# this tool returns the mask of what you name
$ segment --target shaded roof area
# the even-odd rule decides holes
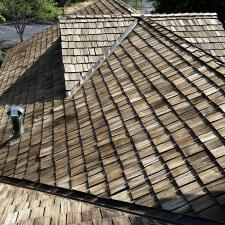
[[[139,224],[148,225],[173,225],[171,224],[150,219],[143,217],[137,216],[110,209],[99,207],[89,204],[73,200],[69,200],[61,197],[45,194],[38,191],[21,188],[1,183],[0,184],[0,201],[1,205],[0,212],[0,224],[9,225],[31,225],[35,224],[42,225],[80,225],[95,225],[100,224],[104,225],[123,224],[135,225]]]
[[[59,38],[60,33],[57,25],[55,25],[34,36],[19,44],[10,50],[2,65],[0,69],[0,74],[1,78],[0,85],[0,92],[1,94],[7,91],[12,85],[14,83],[24,74],[36,63],[37,63],[41,56],[45,54]],[[18,89],[22,89],[21,85]],[[26,84],[23,85],[26,86]]]
[[[76,94],[73,99],[67,100],[63,98],[64,83],[60,43],[56,40],[50,49],[46,47],[56,39],[39,38],[34,38],[31,46],[44,46],[45,53],[29,67],[19,67],[20,79],[14,79],[14,61],[7,61],[26,52],[28,48],[16,48],[8,57],[3,67],[1,75],[7,82],[1,84],[0,113],[1,111],[0,132],[1,136],[0,169],[2,176],[14,177],[93,194],[101,197],[115,199],[183,214],[193,215],[217,221],[224,222],[224,184],[225,180],[224,165],[224,106],[225,102],[224,89],[224,66],[217,60],[156,23],[148,19],[140,19],[139,23],[96,73],[88,80]],[[6,114],[7,105],[20,104],[25,108],[24,123],[25,134],[21,139],[7,142],[9,136],[12,132],[11,122]],[[39,48],[35,48],[40,57]],[[27,56],[25,62],[31,59]]]
[[[180,14],[152,14],[148,16],[156,22],[164,26],[190,42],[201,48],[205,50],[214,56],[225,62],[225,54],[224,50],[225,46],[225,32],[222,23],[219,21],[216,13],[184,13]]]
[[[60,17],[60,26],[61,38],[62,52],[64,68],[65,73],[64,74],[66,91],[70,91],[74,86],[78,84],[83,80],[93,64],[97,62],[99,59],[113,44],[134,22],[135,18],[128,15],[89,15],[85,16],[81,15],[69,15]]]

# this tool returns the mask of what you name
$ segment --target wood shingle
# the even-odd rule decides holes
[[[142,17],[128,15],[126,7],[117,0],[107,1],[101,0],[77,12],[79,15],[61,16],[60,27],[54,26],[18,45],[9,52],[0,70],[0,169],[1,177],[5,177],[34,182],[46,191],[52,187],[69,191],[73,190],[110,200],[131,203],[136,207],[144,207],[207,219],[209,223],[224,223],[225,219],[224,209],[225,151],[224,143],[225,127],[224,118],[225,92],[224,65],[222,55],[212,53],[213,48],[204,47],[204,43],[210,42],[221,30],[214,14],[169,15],[165,25],[165,15]],[[2,224],[20,224],[20,217],[28,223],[47,224],[86,224],[149,224],[153,222],[143,218],[139,218],[115,211],[112,216],[106,209],[74,201],[65,203],[58,197],[48,197],[43,201],[40,192],[17,189],[0,183],[0,199],[4,192],[13,194],[12,198],[3,197],[4,210],[0,211]],[[13,130],[11,121],[6,112],[10,105],[21,105],[25,111],[23,116],[24,134],[21,139],[9,140]],[[92,71],[69,100],[65,98],[65,91],[72,89],[83,73]],[[125,31],[125,36],[99,64],[96,70],[91,71],[91,65],[96,64],[104,51],[112,46]],[[109,5],[113,5],[125,15],[103,15],[106,9],[110,9]],[[192,37],[183,31],[182,35],[175,30],[184,27],[191,30]],[[196,26],[203,30],[201,34],[192,32]],[[201,40],[195,43],[191,38],[198,38],[197,34]],[[28,199],[18,204],[20,197]],[[204,29],[205,24],[211,25],[209,29]],[[29,200],[30,196],[39,196],[35,199]],[[211,33],[212,27],[219,30]],[[157,221],[152,224],[165,224]],[[220,42],[217,38],[215,44]]]

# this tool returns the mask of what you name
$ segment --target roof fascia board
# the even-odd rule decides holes
[[[107,59],[122,42],[134,28],[137,24],[139,19],[137,18],[135,18],[133,23],[131,25],[113,44],[99,59],[90,69],[86,74],[85,77],[82,77],[80,83],[79,83],[72,88],[71,90],[66,92],[66,99],[69,99],[73,97],[77,92],[94,73],[98,70]]]

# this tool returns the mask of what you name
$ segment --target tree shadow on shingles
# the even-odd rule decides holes
[[[5,142],[0,143],[0,149],[5,147],[6,146],[10,143],[10,141],[14,139],[13,135],[9,136],[11,137],[7,137],[9,138],[4,141]]]
[[[39,57],[39,59],[33,63],[30,68],[29,68],[21,75],[18,78],[0,97],[0,105],[25,104],[30,104],[40,102],[44,102],[51,101],[57,99],[63,99],[65,94],[65,87],[63,67],[61,52],[60,40],[58,40],[48,49],[47,49],[45,53]],[[14,74],[10,74],[11,78]]]

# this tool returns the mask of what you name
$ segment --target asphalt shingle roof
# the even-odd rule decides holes
[[[52,27],[12,49],[9,53],[0,70],[0,141],[1,145],[0,158],[0,171],[2,176],[16,178],[84,192],[100,197],[117,200],[173,212],[221,222],[225,221],[224,205],[225,161],[224,131],[225,93],[225,67],[218,55],[210,55],[211,51],[191,41],[188,37],[179,36],[174,30],[152,17],[139,17],[136,25],[119,45],[101,62],[101,66],[88,77],[70,99],[65,99],[65,58],[64,49],[72,49],[65,39],[71,29],[74,34],[82,28],[90,25],[90,18],[79,19],[79,28],[70,29],[71,21],[78,16],[71,16],[61,20],[61,39],[58,25]],[[8,106],[13,104],[20,105],[25,109],[23,121],[25,132],[21,139],[9,141],[9,137],[12,132],[11,120],[6,113]],[[124,32],[132,23],[131,16],[113,16],[113,24],[115,20],[129,21],[119,33]],[[195,23],[196,18],[185,15],[183,19],[189,18],[187,23]],[[77,50],[76,43],[72,41],[74,50]],[[118,34],[110,43],[115,43]],[[102,16],[104,21],[111,17]],[[104,4],[99,0],[92,8],[97,4]],[[215,14],[212,20],[216,23]],[[197,20],[201,21],[200,14]],[[72,65],[74,61],[68,61]],[[109,43],[104,46],[110,47]],[[101,25],[106,26],[107,22]]]

